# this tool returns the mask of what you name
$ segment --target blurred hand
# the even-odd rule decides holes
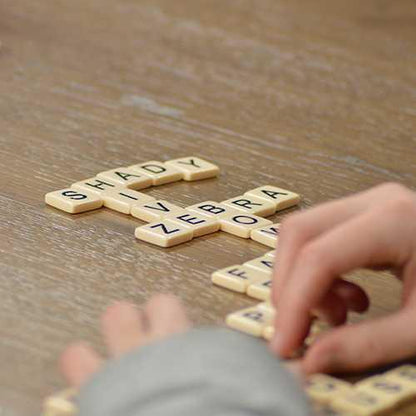
[[[150,299],[142,311],[127,302],[119,302],[108,308],[102,316],[102,332],[110,358],[117,358],[133,350],[181,332],[185,332],[191,328],[191,324],[180,301],[176,297],[169,295],[157,295]],[[71,386],[77,388],[81,387],[95,372],[99,371],[103,364],[103,359],[87,344],[79,342],[68,347],[61,356],[60,363],[62,373]]]
[[[302,366],[305,373],[343,371],[354,371],[416,355],[416,193],[396,184],[385,184],[363,193],[347,198],[327,203],[307,211],[290,216],[282,225],[277,256],[278,261],[274,276],[272,298],[278,311],[275,323],[275,337],[271,343],[272,351],[286,358],[301,345],[308,333],[313,312],[336,327],[319,337],[305,355]],[[364,312],[369,307],[369,300],[365,292],[357,285],[342,279],[341,275],[362,267],[375,269],[392,268],[403,283],[402,308],[386,317],[345,326],[348,311]]]

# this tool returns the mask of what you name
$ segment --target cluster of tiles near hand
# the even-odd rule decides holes
[[[219,167],[198,157],[188,157],[164,162],[152,161],[127,167],[122,167],[99,173],[96,177],[75,183],[69,188],[48,193],[45,197],[45,203],[72,214],[93,210],[104,206],[150,223],[136,228],[135,234],[136,238],[162,247],[169,247],[189,241],[194,238],[221,230],[245,238],[250,238],[272,247],[276,230],[272,222],[261,217],[272,215],[276,212],[290,207],[299,203],[300,197],[295,193],[272,186],[265,186],[254,189],[242,195],[222,202],[207,201],[184,208],[163,200],[158,200],[137,190],[181,180],[192,181],[215,177],[219,174]]]
[[[402,405],[408,403],[416,398],[416,366],[408,364],[398,367],[383,374],[367,378],[354,384],[323,374],[316,374],[309,377],[305,384],[305,390],[312,402],[317,416],[369,416],[385,414],[390,412]],[[77,412],[77,392],[73,389],[67,389],[47,398],[44,403],[44,409],[43,416],[75,416]]]

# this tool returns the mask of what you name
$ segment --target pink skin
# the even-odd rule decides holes
[[[284,357],[288,356],[302,344],[309,330],[313,311],[336,327],[318,339],[307,352],[302,361],[302,368],[305,373],[346,371],[356,371],[408,357],[416,353],[416,327],[414,323],[416,315],[416,193],[396,184],[385,184],[363,193],[334,202],[330,202],[304,212],[290,216],[283,224],[277,253],[279,260],[274,276],[272,298],[278,310],[275,322],[276,335],[270,345],[272,351]],[[389,316],[352,325],[345,325],[348,311],[365,312],[370,304],[365,292],[357,285],[339,278],[344,274],[363,267],[377,269],[389,267],[397,271],[395,276],[403,282],[402,308]]]
[[[156,295],[145,305],[143,310],[139,310],[135,305],[125,302],[119,302],[109,307],[102,316],[102,331],[104,340],[107,347],[109,358],[116,358],[133,350],[160,340],[178,333],[185,332],[191,328],[191,324],[180,301],[172,295]],[[77,388],[81,386],[96,372],[102,367],[104,360],[91,346],[82,342],[77,342],[67,347],[60,359],[60,367],[63,374],[70,385]]]
[[[192,326],[180,301],[175,296],[159,294],[151,298],[141,311],[134,305],[126,302],[118,302],[108,308],[103,314],[101,319],[103,336],[110,359],[116,358],[133,350],[176,334],[188,331]],[[67,347],[60,359],[60,368],[69,385],[76,388],[80,388],[96,372],[102,367],[104,360],[91,346],[82,342],[77,342]],[[287,369],[299,377],[301,369],[298,361],[287,362]]]

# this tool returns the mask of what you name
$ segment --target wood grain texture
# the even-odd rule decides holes
[[[416,187],[416,3],[412,0],[385,1],[297,0],[140,0],[93,0],[0,1],[0,207],[0,415],[31,416],[38,413],[41,399],[64,385],[57,372],[57,356],[67,343],[80,337],[101,348],[96,319],[111,301],[124,298],[140,303],[156,292],[172,292],[181,296],[197,324],[220,323],[227,313],[254,303],[247,298],[210,285],[211,271],[260,256],[268,248],[220,232],[165,251],[134,240],[133,231],[140,221],[105,209],[73,217],[44,206],[43,194],[108,169],[149,160],[164,160],[194,154],[218,163],[223,171],[219,179],[168,185],[148,191],[152,195],[186,206],[207,199],[221,201],[268,182],[301,193],[303,208],[356,192],[386,181],[398,181],[410,187]],[[358,277],[375,301],[369,315],[378,316],[398,308],[400,285],[385,274],[359,273]]]

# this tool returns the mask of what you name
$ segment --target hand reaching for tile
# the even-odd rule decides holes
[[[102,317],[102,332],[110,358],[117,358],[133,350],[163,339],[173,335],[187,331],[191,328],[191,323],[186,315],[185,311],[178,299],[170,295],[156,295],[148,301],[143,310],[141,311],[133,305],[126,302],[119,302],[108,308]],[[91,376],[103,366],[103,360],[90,346],[80,342],[69,346],[62,355],[60,361],[61,371],[71,386],[78,388],[84,384]]]
[[[352,197],[329,203],[290,217],[283,223],[279,239],[278,260],[273,282],[273,301],[278,311],[275,322],[275,335],[270,347],[284,358],[301,345],[309,330],[311,312],[315,311],[331,323],[339,326],[329,331],[317,340],[307,352],[302,364],[305,372],[354,371],[406,358],[416,353],[416,330],[414,324],[416,309],[416,193],[396,184],[386,184]],[[338,277],[363,266],[375,269],[394,268],[397,278],[403,282],[402,308],[389,316],[352,325],[344,325],[348,311],[364,312],[369,307],[369,299],[361,287]]]

